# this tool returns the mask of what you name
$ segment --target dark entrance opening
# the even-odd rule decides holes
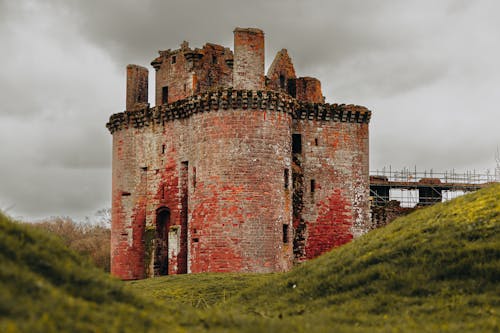
[[[166,275],[168,274],[168,231],[170,224],[170,213],[169,209],[164,207],[157,210],[156,224],[155,245],[154,273],[155,276]]]

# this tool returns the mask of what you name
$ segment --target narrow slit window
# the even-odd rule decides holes
[[[212,64],[217,64],[217,57],[218,56],[214,55],[212,57]]]
[[[165,154],[166,149],[166,145],[164,143],[162,146],[162,154]]]
[[[168,104],[168,86],[164,86],[162,89],[162,104]]]
[[[197,188],[196,187],[196,180],[197,182],[196,175],[196,167],[193,167],[193,177],[192,181],[193,185],[193,189]]]
[[[284,188],[287,189],[289,188],[289,169],[287,168],[285,169],[284,170]]]
[[[319,141],[318,138],[315,138],[314,143],[315,141],[315,146],[318,146],[319,145]]]
[[[172,60],[171,63],[174,64],[176,63],[176,56],[174,56],[176,55],[172,56]]]
[[[315,181],[316,180],[312,179],[310,181],[310,192],[313,193],[315,192]]]
[[[287,224],[283,224],[283,243],[288,243],[289,235],[288,237],[289,229],[289,225]]]

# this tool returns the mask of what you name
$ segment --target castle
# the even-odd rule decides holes
[[[185,41],[178,50],[161,51],[151,64],[156,71],[156,107],[148,105],[148,69],[135,65],[127,66],[126,110],[111,116],[107,126],[113,137],[111,264],[112,274],[126,280],[169,274],[208,272],[272,272],[289,270],[294,263],[313,258],[370,230],[368,154],[368,129],[371,112],[364,107],[340,104],[325,104],[319,80],[309,77],[297,77],[292,62],[285,49],[279,51],[265,76],[264,71],[264,32],[253,28],[235,28],[234,33],[234,52],[222,46],[208,43],[201,48],[191,49]]]

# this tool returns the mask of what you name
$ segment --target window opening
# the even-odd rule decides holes
[[[279,78],[280,82],[280,88],[283,89],[285,88],[285,76],[281,74]]]
[[[300,154],[303,152],[301,151],[302,145],[302,141],[301,134],[292,134],[292,153],[295,154]]]
[[[284,188],[287,189],[289,188],[289,169],[285,168],[287,169],[284,169]]]
[[[164,86],[162,89],[162,104],[167,104],[168,102],[168,86]]]
[[[283,243],[288,243],[288,242],[289,236],[288,238],[289,225],[287,224],[283,224]]]

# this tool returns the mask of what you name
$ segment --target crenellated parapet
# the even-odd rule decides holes
[[[370,123],[371,111],[364,107],[355,105],[310,103],[298,101],[286,93],[273,91],[235,90],[230,88],[212,91],[193,96],[168,104],[151,107],[147,104],[142,104],[142,107],[138,107],[133,111],[126,111],[112,115],[106,126],[111,133],[130,127],[139,128],[155,123],[160,124],[166,122],[189,117],[193,114],[214,111],[232,109],[248,109],[283,112],[290,114],[295,119],[302,119],[357,123]]]

